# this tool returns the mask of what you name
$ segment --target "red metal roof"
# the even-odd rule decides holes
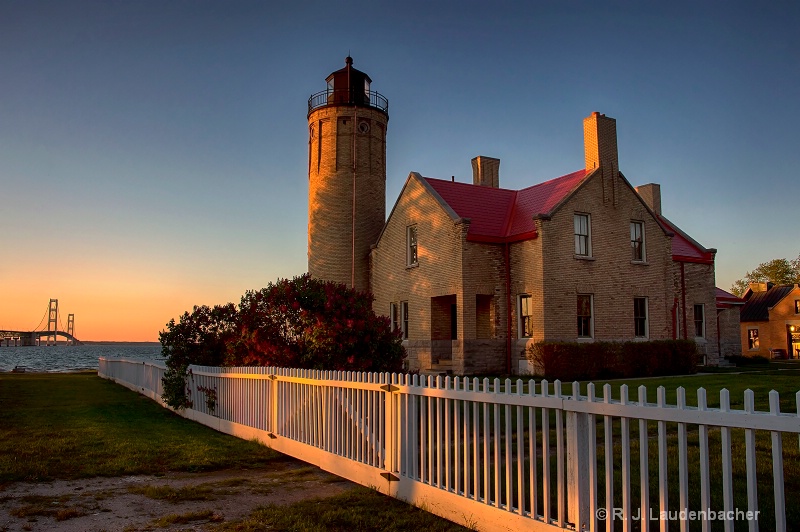
[[[714,263],[714,254],[704,248],[695,242],[676,226],[671,222],[662,216],[658,218],[666,228],[675,234],[672,239],[672,254],[675,261],[687,262]]]
[[[718,287],[715,287],[716,293],[716,302],[717,308],[730,308],[736,305],[744,305],[745,300],[730,293]]]
[[[525,240],[537,237],[534,218],[540,215],[547,215],[583,181],[587,174],[586,170],[579,171],[517,191],[430,178],[425,178],[428,183],[460,218],[469,218],[471,222],[468,234],[468,240],[494,242],[509,242]]]
[[[515,211],[509,233],[514,234],[524,232],[527,227],[532,226],[532,219],[539,215],[547,215],[583,181],[587,174],[587,170],[583,169],[518,191]]]
[[[492,237],[504,237],[507,217],[514,204],[516,191],[430,178],[425,178],[428,183],[455,212],[460,218],[467,218],[471,220],[469,234]]]

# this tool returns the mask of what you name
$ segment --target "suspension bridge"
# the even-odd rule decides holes
[[[0,346],[27,346],[50,345],[58,345],[58,338],[62,337],[67,345],[78,345],[82,343],[75,337],[75,325],[74,314],[68,314],[66,329],[61,321],[58,305],[58,299],[49,299],[48,308],[37,326],[31,331],[0,330]],[[46,329],[44,328],[45,318],[47,322]]]

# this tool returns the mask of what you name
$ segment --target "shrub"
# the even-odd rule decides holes
[[[235,305],[230,304],[212,307],[205,306],[194,306],[192,313],[185,312],[177,323],[173,318],[167,325],[167,329],[160,332],[159,336],[167,368],[162,380],[163,386],[162,399],[170,406],[178,410],[191,406],[186,380],[189,365],[193,364],[197,365],[218,366],[224,363],[227,352],[227,345],[236,337],[238,328],[238,319]]]
[[[372,309],[372,296],[338,283],[313,279],[307,274],[290,280],[282,279],[259,291],[250,291],[243,296],[239,309],[240,333],[237,340],[229,347],[228,362],[234,365],[259,365],[311,369],[361,371],[401,371],[405,353],[399,331],[391,331],[388,318],[376,315]]]
[[[242,298],[238,308],[231,304],[213,307],[201,306],[183,314],[177,323],[173,318],[160,334],[163,355],[166,359],[167,370],[163,379],[165,403],[177,409],[190,406],[186,382],[190,365],[229,366],[269,366],[327,370],[389,372],[401,371],[405,353],[399,331],[391,331],[388,318],[376,315],[372,310],[372,295],[357,291],[341,284],[314,279],[306,274],[289,280],[281,279],[258,291],[248,291]]]
[[[688,340],[658,340],[646,342],[592,342],[588,343],[568,342],[539,342],[528,348],[527,357],[534,365],[537,374],[550,379],[559,379],[564,381],[657,376],[693,373],[697,371],[698,356],[695,343]]]

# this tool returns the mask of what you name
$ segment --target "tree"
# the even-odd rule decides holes
[[[232,303],[211,308],[207,306],[195,306],[191,314],[185,311],[177,323],[173,318],[167,325],[167,329],[160,332],[159,336],[167,368],[162,380],[164,391],[162,397],[167,404],[177,409],[190,406],[186,386],[187,371],[190,364],[215,366],[224,364],[229,345],[238,335],[238,312]]]
[[[258,291],[246,291],[237,309],[233,304],[212,307],[194,307],[192,313],[185,312],[177,322],[171,320],[159,335],[167,367],[163,381],[165,402],[174,408],[190,407],[186,386],[189,365],[266,366],[349,371],[400,371],[405,353],[399,331],[391,331],[388,317],[376,316],[372,309],[372,296],[341,284],[314,279],[307,274],[289,280],[281,279]]]
[[[797,259],[791,260],[781,258],[762,263],[752,271],[748,271],[744,278],[737,280],[731,287],[731,292],[738,296],[742,296],[747,289],[750,283],[765,282],[770,282],[774,284],[791,284],[800,283],[800,254]]]
[[[229,355],[237,364],[354,371],[400,371],[405,354],[399,332],[391,331],[388,318],[375,315],[371,308],[372,296],[338,283],[319,280],[307,274],[289,280],[283,279],[259,291],[249,291],[243,297],[239,307],[240,335],[236,343],[229,351]]]

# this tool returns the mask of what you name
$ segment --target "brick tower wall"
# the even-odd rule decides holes
[[[369,247],[376,242],[385,221],[386,138],[388,115],[375,109],[343,105],[318,108],[309,115],[309,208],[308,231],[308,270],[313,277],[343,283],[364,291],[369,290]]]

